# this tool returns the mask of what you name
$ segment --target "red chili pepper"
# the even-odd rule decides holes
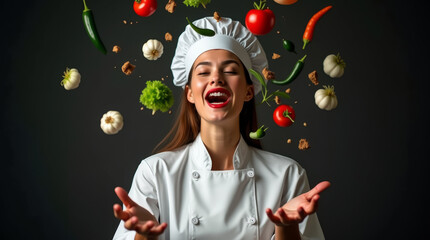
[[[315,26],[315,25],[320,18],[333,7],[331,6],[327,6],[315,14],[313,16],[309,21],[306,27],[305,31],[303,35],[303,43],[304,41],[303,49],[305,49],[305,47],[312,39]]]

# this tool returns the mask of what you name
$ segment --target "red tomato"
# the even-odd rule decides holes
[[[156,11],[157,5],[157,0],[135,0],[134,3],[133,7],[135,12],[140,16],[145,17],[147,17],[151,15]]]
[[[268,9],[261,10],[255,9],[251,9],[247,14],[245,20],[246,27],[247,27],[249,31],[256,35],[263,35],[269,33],[273,28],[275,24],[275,16],[272,10]]]
[[[294,123],[295,117],[295,112],[293,108],[291,106],[287,105],[281,105],[277,107],[274,112],[273,115],[274,122],[278,125],[282,127],[286,127],[291,125]]]

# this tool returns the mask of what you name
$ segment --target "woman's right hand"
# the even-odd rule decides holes
[[[163,233],[168,224],[165,223],[159,224],[155,217],[147,210],[136,203],[129,197],[127,192],[121,187],[115,187],[115,193],[125,206],[126,210],[123,210],[122,206],[118,204],[114,204],[113,208],[114,212],[114,215],[116,218],[124,221],[124,225],[126,229],[133,230],[143,237],[149,239],[155,238],[159,235]]]

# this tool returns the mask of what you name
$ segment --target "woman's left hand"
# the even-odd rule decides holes
[[[303,221],[305,217],[313,213],[317,210],[317,204],[320,197],[320,193],[322,192],[330,186],[330,182],[324,181],[316,185],[313,189],[294,198],[289,201],[281,207],[280,207],[274,214],[270,208],[266,209],[266,213],[271,221],[275,223],[278,226],[286,227],[293,224],[297,224]]]

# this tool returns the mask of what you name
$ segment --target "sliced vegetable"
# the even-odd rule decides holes
[[[258,130],[254,132],[250,132],[249,136],[251,137],[249,138],[255,139],[259,139],[263,138],[266,134],[265,131],[269,128],[264,128],[264,125],[261,126],[261,127],[257,129]]]
[[[149,60],[156,60],[162,56],[164,49],[163,44],[159,41],[155,39],[149,39],[142,47],[143,56]]]
[[[316,91],[314,96],[316,105],[321,109],[326,110],[328,111],[336,108],[338,104],[337,96],[335,94],[334,90],[334,86],[328,87],[329,86],[324,86],[323,85],[324,89],[320,89]]]
[[[93,44],[104,54],[108,53],[107,52],[105,47],[99,36],[94,19],[92,11],[87,7],[85,0],[83,0],[84,8],[82,15],[82,17],[84,24],[85,29]]]
[[[287,51],[296,53],[295,48],[295,47],[294,43],[289,40],[285,39],[282,39],[284,49],[288,50]]]
[[[252,69],[249,69],[249,72],[258,79],[262,86],[262,90],[261,91],[263,98],[264,99],[260,102],[262,103],[266,102],[269,106],[271,105],[267,102],[275,98],[275,96],[277,96],[285,98],[289,98],[289,96],[287,93],[277,90],[272,93],[269,96],[268,94],[267,85],[263,78],[263,76],[258,72]]]
[[[337,55],[331,54],[326,57],[323,62],[323,69],[326,74],[333,78],[338,78],[342,76],[343,76],[346,65],[345,63],[338,53]]]
[[[66,68],[66,71],[64,72],[63,79],[60,84],[67,90],[71,90],[76,88],[79,86],[81,78],[81,76],[77,69],[73,68],[72,69]]]
[[[203,35],[204,36],[214,36],[215,34],[215,32],[213,30],[209,29],[200,28],[194,25],[188,18],[187,16],[186,19],[189,24],[191,28],[199,34]]]
[[[188,7],[197,7],[195,8],[199,7],[200,3],[205,9],[207,7],[205,6],[211,2],[211,0],[184,0],[183,3]]]
[[[174,102],[173,94],[169,87],[164,84],[160,80],[146,81],[146,88],[142,90],[142,94],[140,96],[140,102],[147,108],[153,110],[152,114],[153,116],[158,109],[163,112],[167,112],[172,106]]]
[[[304,41],[303,49],[305,49],[306,45],[312,40],[313,36],[314,29],[316,24],[321,17],[333,7],[331,6],[327,6],[312,16],[307,25],[303,35],[303,43]]]
[[[272,80],[272,83],[280,85],[284,85],[290,83],[296,79],[302,70],[304,66],[304,61],[307,55],[306,54],[303,58],[297,61],[293,69],[290,73],[288,77],[284,80]]]
[[[290,5],[295,3],[299,0],[273,0],[279,4],[284,5]]]
[[[295,119],[295,112],[292,106],[283,104],[285,105],[279,105],[275,110],[273,114],[273,117],[274,121],[278,126],[283,127],[287,127],[293,124]]]
[[[109,135],[117,134],[123,127],[123,116],[117,111],[109,111],[103,115],[100,121],[100,126],[104,133],[108,134]]]
[[[157,7],[157,0],[135,0],[133,4],[133,8],[136,14],[143,17],[147,17],[150,16],[156,11]]]
[[[272,10],[266,8],[266,0],[260,0],[260,4],[258,6],[254,1],[254,7],[255,9],[250,10],[247,14],[245,20],[246,27],[247,27],[249,31],[256,35],[264,35],[270,32],[273,28],[275,24],[275,16]]]

